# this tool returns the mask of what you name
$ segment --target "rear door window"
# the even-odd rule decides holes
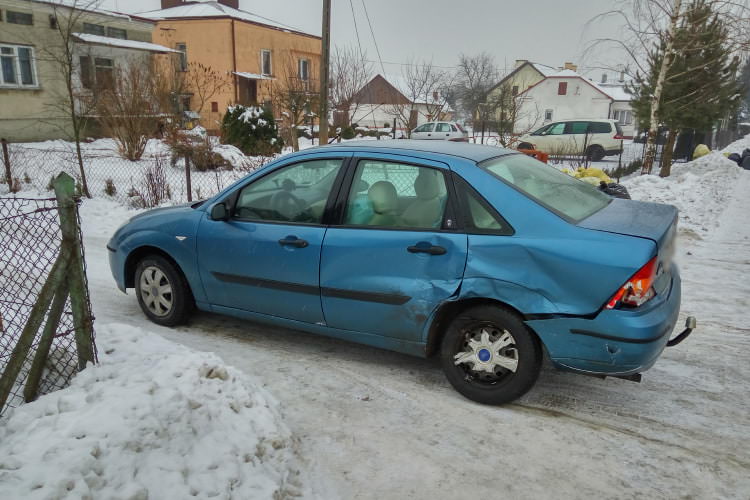
[[[446,123],[438,123],[436,127],[436,132],[450,132],[450,124]]]
[[[592,133],[589,127],[589,122],[568,122],[566,125],[566,129],[565,134],[581,134]]]
[[[463,214],[463,218],[467,233],[507,235],[511,235],[515,232],[508,223],[464,180],[456,175],[454,175],[455,184],[459,200]]]
[[[611,124],[608,122],[590,122],[590,133],[611,133],[612,129],[611,128]]]

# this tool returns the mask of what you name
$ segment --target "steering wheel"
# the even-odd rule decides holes
[[[270,202],[272,209],[286,220],[289,221],[293,220],[293,217],[297,215],[304,210],[305,206],[304,202],[290,192],[285,190],[283,190],[274,194],[271,199]]]

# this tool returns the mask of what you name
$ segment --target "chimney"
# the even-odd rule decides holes
[[[625,71],[621,71],[620,73],[619,82],[622,83],[624,82],[625,78]]]
[[[161,0],[161,9],[166,9],[181,5],[181,4],[185,3],[185,0]]]
[[[230,7],[230,8],[239,9],[239,0],[218,0],[218,3]]]
[[[601,83],[607,83],[607,74],[605,73],[602,74]]]
[[[564,65],[564,69],[574,71],[574,72],[577,71],[577,65],[576,65],[571,62],[565,62]]]
[[[515,62],[514,68],[512,69],[516,69],[528,61],[523,59],[517,59]]]

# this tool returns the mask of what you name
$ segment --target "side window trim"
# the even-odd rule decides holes
[[[217,203],[227,203],[231,221],[241,222],[267,224],[292,225],[301,225],[311,227],[326,227],[330,225],[330,210],[336,200],[343,183],[344,177],[352,158],[352,153],[345,153],[341,155],[317,157],[312,155],[299,158],[295,161],[290,162],[273,169],[249,180],[236,188],[225,198]],[[290,167],[304,163],[318,160],[339,160],[342,162],[327,198],[323,214],[321,223],[310,223],[294,221],[280,221],[256,219],[250,219],[236,216],[235,211],[239,199],[239,195],[244,189],[268,176]]]
[[[471,184],[455,172],[451,172],[451,177],[457,200],[458,213],[456,215],[466,234],[492,235],[503,236],[514,236],[515,230],[511,224],[493,207],[489,203]],[[467,194],[471,193],[485,210],[497,220],[506,230],[499,230],[478,228],[474,226],[470,208],[464,197],[459,194],[461,188],[463,188]]]
[[[407,159],[395,159],[367,155],[359,156],[353,155],[346,166],[347,171],[340,186],[338,195],[334,204],[334,208],[330,225],[342,228],[421,232],[442,232],[453,233],[460,232],[464,227],[456,206],[456,191],[450,178],[451,172],[447,165],[443,168],[432,165],[427,165]],[[346,225],[344,219],[346,208],[357,168],[362,161],[375,161],[382,162],[387,161],[422,168],[427,168],[439,171],[443,177],[446,186],[447,196],[442,222],[440,228],[423,228],[401,227]],[[449,220],[452,228],[445,228]]]

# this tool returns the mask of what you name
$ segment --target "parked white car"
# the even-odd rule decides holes
[[[441,121],[439,122],[428,122],[412,130],[411,135],[411,139],[440,140],[446,140],[464,142],[468,142],[468,132],[462,126],[455,122],[447,122]]]
[[[615,120],[609,119],[576,119],[552,122],[531,133],[521,136],[518,149],[536,149],[550,154],[561,155],[582,155],[586,153],[589,159],[598,161],[609,155],[616,155],[621,152],[623,136],[619,123]]]

